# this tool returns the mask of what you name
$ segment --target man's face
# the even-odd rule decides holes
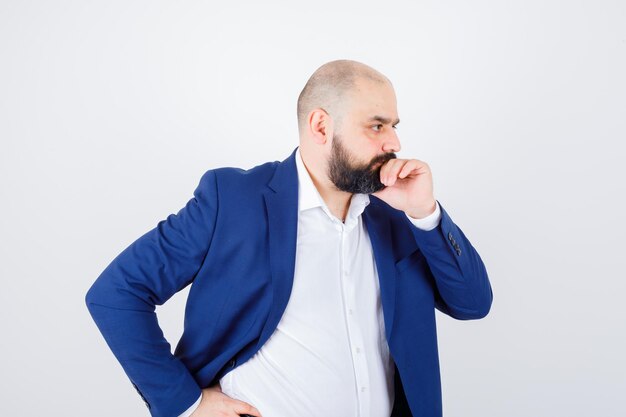
[[[332,183],[340,190],[352,193],[359,193],[370,194],[386,187],[380,182],[380,171],[383,164],[391,159],[396,158],[394,151],[400,151],[400,144],[394,126],[399,122],[397,115],[395,94],[391,85],[367,81],[361,81],[346,105],[343,120],[339,129],[340,133],[333,132],[330,155],[328,159],[328,176]]]

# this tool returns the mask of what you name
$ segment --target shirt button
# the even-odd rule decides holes
[[[353,310],[351,309],[349,309],[349,314],[352,315],[353,314]]]
[[[360,348],[358,346],[356,349],[357,354],[358,353],[360,352]]]
[[[361,387],[361,391],[364,392],[365,391],[365,387]]]
[[[349,272],[346,270],[343,271],[343,272],[345,276],[349,275]]]

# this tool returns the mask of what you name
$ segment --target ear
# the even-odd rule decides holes
[[[331,116],[322,108],[316,108],[309,113],[308,122],[309,129],[315,143],[322,144],[326,144],[331,136],[332,138],[333,126],[333,121]]]

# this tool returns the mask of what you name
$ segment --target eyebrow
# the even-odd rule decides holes
[[[377,121],[383,123],[383,124],[387,124],[391,123],[391,119],[389,118],[384,117],[382,116],[376,115],[371,117],[370,116],[369,122],[373,121]],[[395,125],[401,122],[399,118],[395,120],[393,124]]]

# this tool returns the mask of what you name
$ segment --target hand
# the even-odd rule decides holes
[[[219,381],[217,384],[202,390],[202,399],[197,409],[192,413],[190,417],[236,417],[242,414],[248,414],[259,417],[262,417],[259,411],[248,403],[234,399],[222,393]]]
[[[432,174],[429,166],[425,162],[415,159],[401,159],[396,158],[388,160],[381,168],[380,173],[380,181],[387,186],[378,192],[372,194],[381,199],[391,206],[399,210],[403,211],[410,216],[417,219],[426,217],[434,212],[436,207],[436,201],[433,195],[433,185]]]

